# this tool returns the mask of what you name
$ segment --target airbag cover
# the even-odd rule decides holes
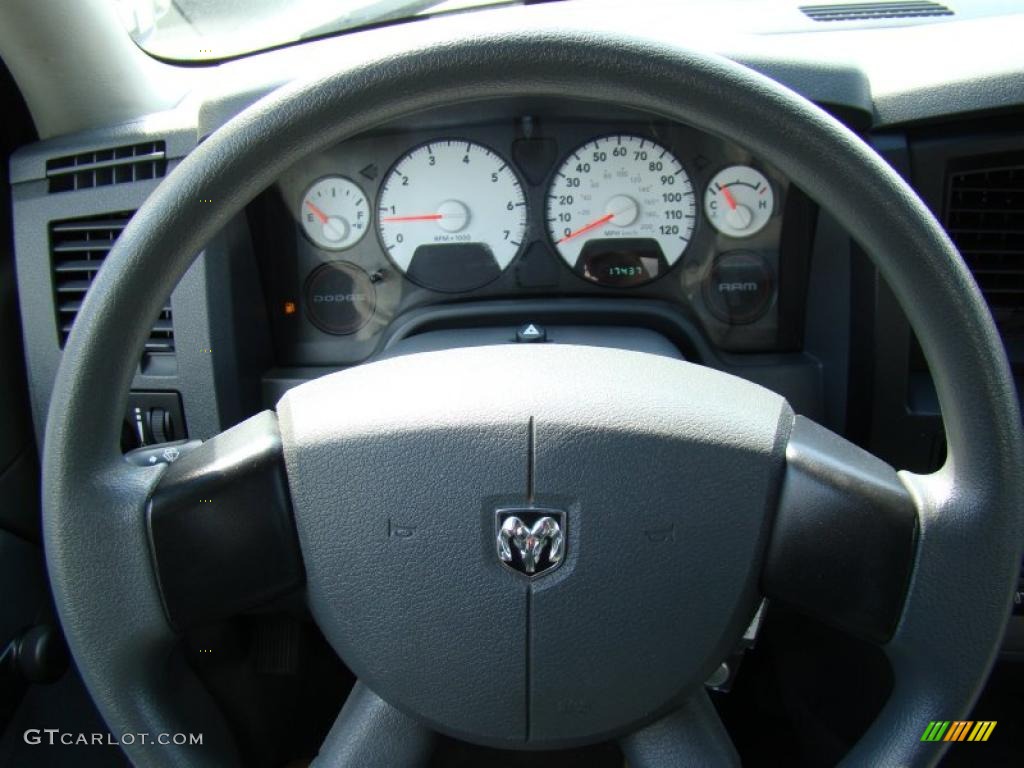
[[[311,609],[329,641],[354,672],[383,698],[445,733],[474,742],[500,746],[561,746],[595,741],[651,720],[699,685],[738,639],[756,606],[756,588],[769,508],[778,488],[792,413],[782,397],[737,378],[682,361],[630,351],[549,344],[455,349],[391,359],[325,377],[289,391],[278,406],[296,521],[306,565]],[[506,567],[496,547],[496,510],[547,508],[564,512],[565,553],[559,565],[534,578]]]

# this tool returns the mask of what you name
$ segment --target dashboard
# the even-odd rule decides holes
[[[685,313],[715,347],[733,352],[784,349],[797,321],[785,308],[798,305],[789,269],[797,279],[813,234],[814,212],[808,200],[779,171],[739,147],[684,126],[636,114],[577,116],[586,110],[524,105],[500,112],[439,110],[416,125],[395,126],[346,142],[301,161],[251,205],[249,215],[279,365],[341,365],[359,362],[379,351],[395,318],[417,308],[496,298],[592,297],[646,299],[667,303]]]
[[[604,101],[511,99],[496,91],[490,100],[460,106],[446,104],[349,140],[297,163],[223,227],[184,276],[154,325],[132,386],[126,423],[144,444],[162,437],[203,439],[274,403],[292,385],[379,357],[437,331],[461,336],[436,343],[464,343],[475,329],[491,341],[515,341],[517,326],[537,322],[556,343],[585,325],[584,343],[607,343],[618,328],[656,332],[688,359],[756,382],[785,396],[798,412],[842,433],[899,467],[928,472],[943,460],[944,437],[933,388],[904,313],[848,232],[770,165],[743,148],[688,127]],[[1022,166],[1019,67],[1012,53],[1017,25],[1000,18],[973,18],[975,3],[937,21],[817,22],[797,10],[736,3],[661,4],[624,16],[617,5],[596,0],[591,22],[623,34],[714,50],[798,91],[856,131],[911,183],[938,218],[950,227],[996,312],[1015,371],[1020,370],[1018,269],[992,253],[1014,238],[1001,196],[980,192],[986,218],[973,227],[976,200],[957,197],[959,188],[997,191],[1007,170]],[[110,90],[75,63],[46,88],[69,88],[65,98],[29,104],[42,139],[13,154],[10,169],[18,288],[36,435],[42,440],[50,393],[68,331],[95,272],[132,214],[197,145],[253,102],[295,79],[314,77],[383,50],[407,50],[425,35],[472,31],[482,12],[371,29],[202,67],[184,68],[149,60],[134,44],[104,50],[102,60],[147,76]],[[644,151],[660,146],[690,181],[680,200],[657,200],[661,171],[636,186],[652,186],[653,206],[635,189],[602,188],[603,199],[560,204],[581,160],[604,181],[592,154],[608,150],[608,136]],[[494,8],[485,15],[496,28],[579,26],[578,5],[566,3]],[[432,176],[429,150],[471,144],[470,164],[502,174],[476,173],[473,184],[497,184],[504,195],[490,205],[461,172]],[[773,201],[740,232],[717,228],[710,211],[733,210],[718,183],[740,200],[764,178]],[[561,244],[557,241],[605,216],[612,197],[635,200],[636,219],[603,222]],[[641,208],[659,218],[655,227],[680,225],[678,254],[651,231],[640,232]],[[366,202],[364,219],[319,203],[345,191]],[[384,204],[390,217],[456,216],[382,223]],[[71,50],[57,43],[28,53]],[[60,36],[67,25],[47,25],[44,31]],[[970,57],[948,57],[967,42]],[[138,427],[139,413],[159,427]],[[461,213],[466,226],[446,231]],[[826,157],[819,172],[833,172]]]
[[[212,436],[277,402],[289,387],[390,354],[462,345],[515,343],[523,328],[537,327],[554,343],[593,344],[678,355],[762,385],[786,398],[796,412],[833,429],[899,468],[929,473],[945,459],[945,435],[931,378],[904,312],[853,237],[779,171],[744,148],[685,125],[609,103],[511,99],[496,91],[487,102],[443,105],[305,157],[270,185],[208,243],[155,319],[126,402],[122,433],[124,450]],[[31,35],[23,72],[53,74],[52,56],[65,57],[61,77],[46,76],[45,100],[29,102],[41,141],[23,145],[10,159],[10,179],[17,288],[36,440],[41,446],[54,382],[69,330],[96,274],[132,215],[204,138],[277,88],[449,30],[468,32],[484,18],[493,25],[579,27],[579,4],[567,3],[509,7],[335,36],[212,66],[184,68],[146,59],[136,46],[77,46],[83,24],[47,24],[43,32],[70,37],[45,45]],[[908,181],[954,237],[994,311],[1020,388],[1024,392],[1019,214],[1024,155],[1024,102],[1020,87],[1019,23],[964,17],[910,24],[801,21],[786,31],[780,9],[757,3],[661,3],[622,14],[621,4],[591,0],[590,20],[625,35],[713,49],[803,94],[859,134]],[[1024,657],[1024,623],[1018,606],[1002,653]],[[94,74],[120,62],[127,75],[111,80]],[[103,60],[88,68],[81,59],[92,50]],[[809,669],[800,655],[789,679]],[[819,173],[835,173],[829,157],[822,157]]]
[[[490,101],[434,109],[337,144],[297,162],[213,237],[156,317],[125,406],[123,449],[212,436],[277,402],[287,389],[325,374],[396,353],[460,345],[513,343],[533,326],[555,343],[599,344],[679,356],[751,380],[784,396],[796,411],[840,433],[894,465],[915,472],[932,472],[945,458],[945,432],[927,365],[903,311],[854,238],[781,172],[744,148],[684,125],[608,103],[508,99],[496,91]],[[1019,385],[1024,393],[1021,208],[1024,173],[1024,97],[1021,85],[1020,23],[968,17],[980,3],[956,5],[955,15],[923,21],[818,22],[767,2],[642,3],[626,15],[618,2],[588,0],[588,20],[619,32],[715,50],[796,90],[854,130],[906,179],[955,239],[992,307]],[[29,104],[42,140],[22,146],[11,158],[10,182],[18,296],[36,441],[41,446],[53,383],[69,329],[91,281],[131,216],[202,140],[253,102],[295,79],[313,77],[391,46],[400,51],[439,31],[487,24],[579,26],[579,4],[528,4],[362,31],[208,66],[182,67],[146,59],[114,82],[83,65],[81,46],[29,42],[38,55],[66,59],[60,78],[47,60],[26,69],[48,75],[45,101]],[[1002,654],[1024,659],[1024,600],[1019,599]],[[789,655],[786,677],[832,679],[799,653]],[[79,39],[83,24],[48,24],[49,33]],[[118,62],[115,48],[94,46],[106,65]],[[147,58],[132,43],[125,56]],[[824,156],[818,172],[836,172]]]

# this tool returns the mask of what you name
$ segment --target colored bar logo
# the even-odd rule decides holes
[[[949,742],[962,742],[966,741],[981,742],[988,740],[998,721],[931,721],[921,737],[921,741],[934,742],[944,741]]]

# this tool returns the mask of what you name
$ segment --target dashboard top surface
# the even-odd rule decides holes
[[[1024,103],[1019,74],[1024,67],[1024,53],[1017,43],[1024,26],[1024,14],[1007,3],[947,3],[955,14],[937,19],[824,23],[811,21],[793,4],[775,1],[666,3],[661,0],[642,0],[623,15],[620,3],[603,0],[575,0],[537,5],[496,7],[352,32],[206,66],[184,67],[152,59],[129,43],[115,51],[108,45],[104,69],[131,72],[118,89],[102,87],[108,81],[91,77],[88,66],[66,67],[66,84],[71,91],[56,110],[52,95],[36,100],[30,87],[25,92],[42,138],[144,120],[132,130],[170,123],[203,137],[259,97],[292,80],[315,77],[338,66],[353,65],[379,50],[406,50],[430,39],[444,40],[447,36],[512,33],[526,28],[610,32],[626,38],[712,51],[746,64],[791,87],[813,101],[855,111],[865,127],[883,128],[980,111],[1014,108]],[[16,78],[29,84],[34,70],[21,71],[16,57],[8,57]],[[12,164],[12,180],[22,180],[34,175],[21,161]]]

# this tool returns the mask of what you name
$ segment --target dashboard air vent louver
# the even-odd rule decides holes
[[[955,170],[949,174],[945,216],[946,227],[972,271],[1002,332],[1016,336],[1024,332],[1024,157],[1018,156],[1013,163],[1000,162]]]
[[[881,20],[949,16],[954,15],[954,11],[942,4],[931,0],[894,0],[890,2],[871,2],[811,5],[800,6],[800,10],[813,21],[824,22],[866,20]]]
[[[46,166],[49,193],[61,192],[127,183],[162,177],[166,174],[167,166],[165,143],[160,141],[93,151],[48,160]]]
[[[112,214],[50,223],[50,247],[60,348],[64,347],[75,319],[90,285],[107,255],[134,212],[120,212]],[[172,314],[169,299],[155,323],[145,345],[146,353],[168,354],[175,352]]]

